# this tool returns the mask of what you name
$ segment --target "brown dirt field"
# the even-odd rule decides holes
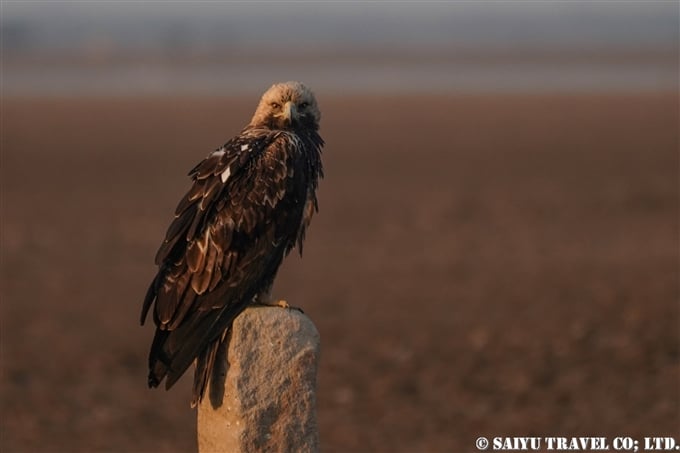
[[[318,407],[323,451],[420,452],[474,451],[476,436],[526,435],[673,436],[680,439],[680,361],[678,255],[678,104],[676,95],[534,95],[325,99],[320,92],[327,177],[320,188],[321,211],[311,227],[303,260],[290,256],[277,281],[277,294],[307,311],[322,335]],[[145,360],[153,328],[137,325],[141,301],[154,270],[153,258],[177,201],[189,184],[184,175],[199,160],[245,125],[255,99],[3,99],[2,118],[2,426],[0,446],[3,452],[182,452],[195,450],[195,414],[189,407],[189,380],[186,376],[171,392],[147,390]]]

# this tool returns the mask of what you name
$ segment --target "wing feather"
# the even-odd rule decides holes
[[[207,253],[209,236],[206,231],[204,235],[189,242],[186,253],[186,258],[190,273],[196,273],[203,269]]]
[[[189,209],[176,216],[175,220],[171,224],[166,234],[166,238],[156,254],[155,261],[156,265],[161,265],[172,253],[173,249],[183,235],[185,235],[186,231],[193,220],[195,214],[193,210]]]
[[[212,177],[206,184],[199,206],[202,211],[207,210],[209,206],[213,203],[214,199],[218,194],[224,186],[224,182],[220,178],[216,177]]]
[[[178,306],[171,321],[167,326],[167,330],[175,330],[182,321],[189,310],[192,307],[197,296],[197,294],[192,290],[190,285],[187,285],[187,288],[185,292],[183,303]]]
[[[216,257],[217,257],[217,249],[209,239],[211,237],[207,233],[205,234],[206,240],[206,245],[203,253],[204,259],[201,267],[195,272],[192,275],[191,285],[194,291],[199,295],[203,294],[208,289],[211,279]]]
[[[182,267],[180,267],[176,273],[172,277],[173,286],[167,291],[167,296],[158,302],[157,305],[158,318],[161,325],[166,327],[175,314],[177,308],[181,305],[190,280],[190,274],[186,272],[181,272]]]

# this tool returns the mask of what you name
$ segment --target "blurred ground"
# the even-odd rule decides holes
[[[677,95],[588,95],[326,98],[320,93],[327,176],[320,189],[321,211],[310,230],[303,260],[290,256],[278,279],[277,294],[306,310],[323,336],[318,406],[323,451],[439,452],[474,451],[475,437],[505,435],[680,436],[680,365],[678,287],[678,110]],[[153,328],[137,326],[140,303],[154,270],[153,258],[177,201],[187,187],[186,171],[233,134],[248,120],[257,99],[155,98],[2,100],[2,427],[0,446],[3,452],[192,451],[195,447],[195,414],[189,407],[189,380],[185,377],[171,392],[147,390],[145,360]]]

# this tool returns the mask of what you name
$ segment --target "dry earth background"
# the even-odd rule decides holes
[[[278,279],[276,293],[306,310],[322,335],[318,407],[323,451],[473,451],[477,435],[527,435],[680,436],[678,265],[678,102],[675,94],[358,97],[329,97],[320,92],[327,176],[320,189],[321,211],[311,227],[303,259],[290,255]],[[177,98],[173,99],[136,98],[96,99],[4,99],[2,107],[2,450],[7,452],[190,451],[195,448],[195,413],[189,409],[189,380],[185,377],[171,392],[147,390],[145,360],[152,329],[138,327],[139,305],[154,270],[153,257],[177,201],[187,186],[186,170],[237,131],[251,113],[256,99]]]

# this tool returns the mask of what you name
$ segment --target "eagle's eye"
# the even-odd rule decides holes
[[[299,106],[300,109],[304,109],[308,107],[309,105],[309,103],[307,102],[302,102]]]
[[[274,109],[278,109],[282,106],[280,104],[276,102],[272,102],[271,104],[270,102],[270,107]]]

